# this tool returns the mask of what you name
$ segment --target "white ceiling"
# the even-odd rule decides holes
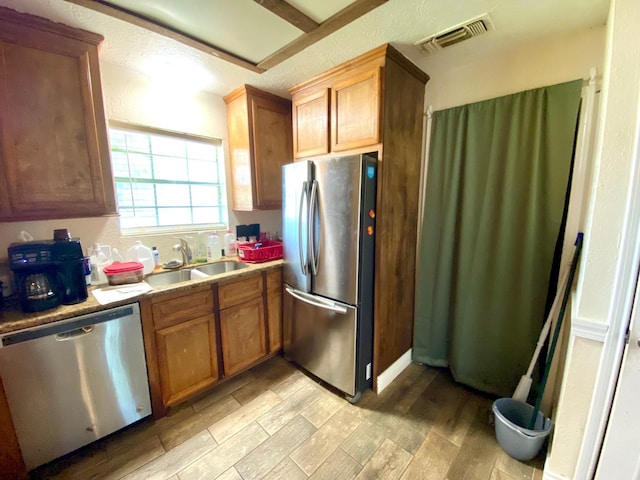
[[[175,75],[183,75],[193,84],[194,78],[198,79],[200,88],[219,95],[224,95],[246,83],[286,96],[288,88],[349,59],[387,42],[392,43],[427,73],[443,64],[454,66],[475,57],[506,48],[520,41],[558,34],[562,32],[601,26],[606,22],[610,0],[391,0],[285,61],[261,74],[253,72],[131,24],[62,0],[0,0],[0,5],[41,16],[76,27],[102,34],[106,38],[100,53],[102,61],[128,67],[149,75],[170,71]],[[234,52],[256,63],[299,35],[300,31],[250,0],[181,0],[181,4],[200,13],[201,22],[185,21],[175,10],[176,0],[135,0],[136,8],[159,20],[165,19],[189,29],[192,36],[207,35],[212,44],[234,48]],[[495,26],[495,30],[429,56],[422,54],[413,44],[417,41],[478,16],[488,12]],[[320,23],[351,2],[347,0],[288,0],[290,4]],[[242,28],[233,27],[233,18],[242,20]],[[205,6],[218,4],[213,12]],[[126,0],[112,0],[113,4]]]

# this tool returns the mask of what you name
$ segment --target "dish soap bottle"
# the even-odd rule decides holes
[[[237,255],[237,247],[236,238],[234,234],[229,229],[224,237],[224,254],[228,257]]]
[[[155,268],[159,267],[160,263],[159,258],[159,251],[158,251],[156,246],[154,246],[152,247],[152,251],[154,262],[154,264]]]
[[[194,251],[195,263],[205,263],[207,260],[208,244],[207,246],[208,238],[203,232],[197,232],[195,247]]]
[[[221,251],[220,240],[217,234],[214,232],[209,235],[207,242],[207,261],[211,261],[219,259],[221,256]]]

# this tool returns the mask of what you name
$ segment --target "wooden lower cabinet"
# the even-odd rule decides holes
[[[245,275],[237,279],[196,287],[185,291],[156,295],[140,303],[153,413],[155,418],[162,418],[166,413],[167,408],[184,401],[224,379],[240,373],[281,350],[282,345],[282,275],[280,266],[271,270]]]
[[[185,291],[157,295],[141,302],[141,313],[153,414],[156,419],[164,416],[167,408],[183,401],[214,384],[220,377],[214,294],[211,284]]]
[[[278,269],[271,270],[266,273],[267,280],[266,297],[268,325],[269,339],[269,350],[271,354],[282,349],[282,272],[279,267]]]
[[[163,401],[164,405],[171,406],[212,385],[219,378],[218,369],[214,314],[193,319],[156,332],[156,345]]]
[[[238,305],[220,311],[221,344],[225,376],[238,373],[267,355],[266,336],[266,326],[262,295]]]

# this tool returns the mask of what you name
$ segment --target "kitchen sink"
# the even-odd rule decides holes
[[[247,268],[247,264],[237,261],[223,261],[214,263],[201,266],[194,269],[208,275],[213,275],[228,272],[245,268]]]
[[[246,264],[236,261],[223,261],[188,269],[177,270],[169,272],[153,274],[145,278],[146,283],[153,287],[173,285],[174,284],[191,280],[191,275],[192,269],[208,276],[232,271],[240,269],[247,268]]]
[[[160,273],[147,276],[145,280],[149,285],[153,287],[158,286],[165,286],[170,285],[181,282],[187,281],[191,279],[190,270],[178,270],[164,273]]]

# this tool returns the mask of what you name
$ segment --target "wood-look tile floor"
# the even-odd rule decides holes
[[[32,478],[81,479],[166,479],[175,480],[218,479],[222,480],[275,479],[296,480],[301,479],[470,479],[487,480],[542,479],[543,453],[531,462],[521,463],[506,455],[497,443],[490,420],[491,399],[456,384],[446,371],[412,364],[380,396],[368,391],[355,406],[320,385],[281,357],[275,357],[245,373],[221,384],[190,402],[172,410],[168,416],[158,421],[148,419],[31,473]]]

